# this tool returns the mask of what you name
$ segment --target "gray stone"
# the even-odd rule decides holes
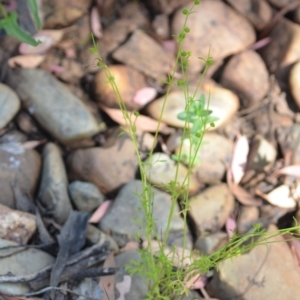
[[[69,214],[72,209],[67,189],[68,189],[68,181],[64,164],[61,155],[59,148],[53,143],[48,143],[43,150],[43,166],[41,182],[39,190],[38,198],[43,206],[48,212],[53,213],[54,218],[59,224],[63,224],[67,219]]]
[[[19,95],[23,104],[29,112],[38,122],[42,127],[48,131],[51,135],[62,143],[67,144],[80,141],[90,137],[99,131],[99,127],[95,118],[80,99],[74,95],[61,83],[51,74],[41,69],[19,69],[10,71],[8,78],[8,83]]]
[[[4,128],[13,118],[18,111],[20,107],[20,101],[17,94],[8,86],[4,84],[0,83],[0,129]]]
[[[221,231],[205,236],[199,236],[197,239],[195,243],[195,249],[199,250],[201,254],[206,255],[212,254],[213,252],[218,250],[224,245],[228,242],[228,237],[226,233]]]
[[[48,254],[40,250],[31,248],[25,249],[24,251],[14,248],[9,248],[1,250],[1,248],[12,246],[17,246],[18,244],[14,242],[6,240],[0,239],[0,275],[6,275],[10,273],[15,276],[21,276],[29,274],[36,272],[53,263],[54,263],[55,259]],[[0,283],[0,293],[5,294],[22,294],[30,292],[29,285],[25,282],[20,282],[16,283]]]
[[[125,279],[124,278],[125,275],[129,275],[128,271],[125,270],[125,268],[132,260],[136,261],[140,261],[141,260],[141,256],[139,252],[135,251],[131,250],[133,251],[128,251],[120,254],[115,257],[115,259],[116,267],[120,268],[118,272],[115,275],[116,280],[116,284],[121,282]],[[130,290],[129,292],[125,294],[125,300],[141,299],[145,298],[148,291],[148,288],[145,282],[142,277],[135,273],[131,278],[131,285]],[[120,294],[119,293],[116,289],[116,295]]]
[[[94,184],[88,182],[74,181],[69,186],[69,190],[70,196],[74,204],[79,211],[85,211],[92,212],[102,204],[104,200],[104,196]]]
[[[119,248],[117,244],[113,238],[103,232],[98,228],[88,223],[86,235],[87,242],[94,245],[97,244],[102,244],[107,241],[109,242],[108,249],[118,252]]]
[[[145,239],[145,224],[136,222],[136,219],[141,221],[145,218],[144,215],[141,202],[139,198],[143,191],[143,187],[142,182],[138,180],[134,180],[125,185],[120,191],[117,197],[114,201],[111,207],[101,220],[99,224],[100,228],[105,232],[111,232],[113,237],[124,237],[128,240],[132,240],[135,239],[137,232],[141,238]],[[164,236],[168,220],[168,216],[171,206],[171,197],[170,195],[155,188],[153,188],[154,197],[153,206],[153,217],[156,230],[159,235]],[[171,223],[168,244],[182,246],[184,223],[179,214],[179,210],[176,203],[173,217]],[[191,247],[191,242],[190,235],[188,232],[187,243],[186,247],[190,249]]]
[[[29,149],[25,149],[18,143],[5,143],[0,145],[0,191],[1,189],[0,198],[0,203],[7,206],[11,208],[15,208],[15,200],[12,186],[17,186],[22,191],[29,194],[32,198],[36,190],[37,182],[39,177],[41,166],[41,159],[39,155],[35,150]]]

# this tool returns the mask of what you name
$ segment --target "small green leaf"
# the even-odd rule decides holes
[[[17,20],[17,16],[16,12],[12,12],[6,16],[4,20],[5,22],[1,24],[7,34],[16,38],[20,41],[29,44],[33,46],[36,46],[42,42],[38,41],[37,41],[27,33],[18,25]]]
[[[186,112],[182,112],[178,114],[177,117],[179,120],[184,120],[182,121],[186,120],[187,116],[187,113]]]

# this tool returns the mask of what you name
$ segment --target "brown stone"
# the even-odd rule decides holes
[[[5,206],[0,204],[0,238],[16,242],[23,245],[28,243],[28,241],[32,236],[36,230],[36,223],[34,215],[16,210],[13,210]]]
[[[254,299],[283,299],[298,300],[300,292],[300,275],[299,270],[292,256],[291,251],[281,236],[276,236],[269,244],[256,247],[249,253],[226,260],[218,265],[218,269],[207,287],[208,292],[211,297],[216,297],[222,299],[253,300]],[[268,232],[278,233],[277,228],[273,225],[269,227]]]
[[[126,106],[127,110],[136,110],[142,107],[133,101],[134,95],[138,90],[147,86],[145,78],[143,74],[131,67],[123,65],[115,65],[108,68],[114,78],[114,81]],[[108,80],[104,70],[100,70],[96,75],[94,79],[94,90],[95,96],[97,101],[107,107],[112,108],[119,108],[119,104],[112,87]]]
[[[266,67],[261,57],[254,51],[249,50],[233,56],[226,65],[221,78],[221,84],[225,87],[232,90],[239,96],[242,103],[244,107],[249,107],[256,104],[261,101],[264,96],[265,96],[269,89],[269,75]]]
[[[297,24],[284,18],[276,24],[269,34],[270,39],[271,37],[271,42],[260,50],[260,52],[269,70],[274,73],[276,72],[283,71],[289,67],[294,63],[300,59],[300,25]]]
[[[239,1],[231,0],[227,0],[227,2],[250,21],[257,30],[262,30],[268,23],[271,20],[272,16],[272,9],[267,1],[263,0],[249,0]]]
[[[199,231],[216,231],[223,227],[227,219],[233,211],[234,207],[234,198],[230,192],[228,186],[225,184],[220,184],[208,188],[190,200],[190,208],[189,212]]]
[[[43,13],[45,17],[44,24],[44,29],[48,28],[52,29],[57,28],[63,28],[71,25],[86,14],[87,14],[92,2],[91,0],[71,0],[61,1],[57,0],[47,1],[43,0]]]
[[[158,80],[165,79],[166,74],[172,71],[174,64],[174,58],[155,41],[149,36],[145,33],[137,29],[131,36],[128,41],[117,49],[113,54],[113,58],[136,69],[145,74]]]
[[[214,60],[219,60],[231,55],[239,52],[245,49],[250,45],[255,42],[255,33],[253,27],[246,19],[223,2],[218,0],[202,0],[200,6],[194,8],[194,12],[188,17],[187,26],[191,31],[187,34],[183,43],[183,50],[187,50],[193,52],[189,62],[189,70],[193,73],[197,73],[204,65],[203,61],[199,60],[198,57],[207,58],[208,54],[213,57]],[[185,19],[182,13],[182,9],[179,9],[175,14],[172,23],[172,32],[177,36],[182,29]],[[186,7],[192,6],[192,5],[192,3]]]
[[[72,180],[80,180],[90,182],[94,184],[99,188],[101,192],[106,193],[111,192],[118,188],[125,183],[126,183],[135,178],[135,174],[137,170],[137,161],[134,148],[133,143],[129,138],[123,135],[117,141],[114,145],[108,148],[96,147],[85,149],[76,150],[68,156],[69,175]]]

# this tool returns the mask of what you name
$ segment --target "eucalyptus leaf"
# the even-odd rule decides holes
[[[27,33],[18,25],[16,12],[10,12],[12,13],[6,15],[3,20],[1,20],[0,26],[6,31],[7,35],[12,36],[18,39],[19,41],[24,42],[33,46],[36,46],[42,42],[38,41],[37,41]]]

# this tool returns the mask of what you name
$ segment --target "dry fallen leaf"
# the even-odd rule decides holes
[[[289,234],[287,234],[283,236],[285,238],[287,242],[290,247],[294,260],[296,264],[300,271],[300,241],[293,236]]]
[[[133,102],[137,104],[142,107],[143,106],[147,104],[151,101],[156,97],[157,93],[156,89],[149,87],[144,87],[146,88],[139,89],[135,94],[133,98]]]
[[[36,140],[31,141],[27,141],[22,144],[22,147],[26,149],[33,149],[38,146],[47,142],[47,140],[45,139],[41,140],[38,141]]]
[[[104,276],[100,277],[99,284],[100,289],[104,292],[102,299],[103,300],[115,300],[115,290],[114,292],[115,284],[115,275],[110,275],[108,276]],[[106,259],[103,265],[104,268],[115,267],[114,253],[112,252],[111,252]]]
[[[64,34],[64,30],[41,30],[34,35],[33,38],[42,42],[37,46],[32,46],[28,44],[24,43],[21,43],[19,47],[19,52],[22,54],[44,54],[48,50],[59,42],[62,38]]]
[[[89,223],[98,223],[102,218],[105,214],[111,205],[112,203],[112,201],[108,200],[102,203],[92,215],[89,220]]]
[[[142,115],[140,115],[137,117],[132,114],[132,121],[136,120],[135,124],[137,129],[144,131],[155,132],[157,129],[158,123],[159,122],[149,117]],[[100,104],[98,104],[101,109],[106,113],[108,114],[110,118],[119,124],[123,126],[127,125],[122,112],[122,111],[118,109],[108,108]],[[166,125],[166,124],[161,122],[160,124],[159,131],[164,133],[167,131],[168,133],[168,129]]]
[[[290,165],[292,166],[288,166],[276,171],[272,174],[273,176],[280,175],[285,175],[297,177],[300,177],[300,165]]]
[[[246,167],[249,150],[249,144],[246,136],[239,136],[237,139],[234,147],[232,159],[230,167],[233,177],[233,179],[234,183],[238,184],[241,180],[244,175]]]
[[[36,68],[44,61],[45,57],[46,56],[41,55],[37,55],[33,54],[32,55],[28,54],[29,55],[20,55],[12,57],[8,60],[8,65],[12,68],[20,67],[25,68]]]
[[[259,196],[263,198],[271,204],[282,208],[295,208],[296,206],[296,202],[290,195],[290,190],[289,186],[286,185],[282,185],[277,187],[273,190],[270,193],[266,194],[263,193],[258,190],[256,192]]]
[[[134,241],[130,241],[126,243],[126,245],[119,250],[120,253],[129,251],[134,250],[136,250],[140,248],[139,246],[139,242]]]
[[[95,6],[94,6],[91,11],[90,19],[92,32],[93,32],[94,36],[99,39],[102,37],[102,30],[100,16],[98,10],[99,9]]]
[[[227,234],[229,238],[233,237],[234,233],[234,231],[235,231],[237,227],[237,223],[236,222],[233,218],[229,217],[226,221],[225,227],[226,229]]]
[[[262,200],[252,195],[243,188],[237,184],[233,182],[232,174],[230,169],[228,169],[227,172],[227,183],[229,188],[231,192],[240,203],[244,205],[251,206],[261,206],[263,202],[262,201]]]
[[[116,284],[116,289],[119,291],[120,295],[117,300],[125,300],[125,294],[129,292],[130,291],[131,283],[131,277],[128,275],[124,275],[123,280],[123,281]]]

